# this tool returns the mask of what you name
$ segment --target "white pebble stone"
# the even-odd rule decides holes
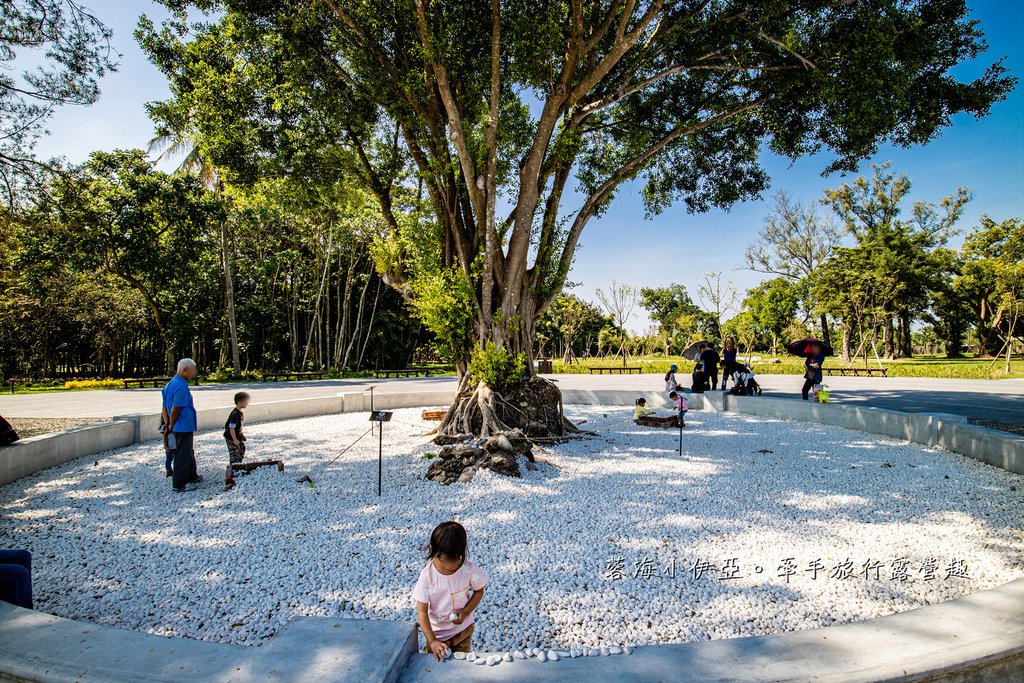
[[[607,656],[611,653],[607,647],[603,647],[601,648],[600,649],[600,655],[603,656]]]
[[[622,648],[615,646],[617,647],[610,647],[609,650],[609,654],[613,655],[617,655],[622,653],[623,652]]]
[[[537,659],[542,662],[545,662],[547,658],[544,652],[542,651],[537,654]]]
[[[592,648],[587,652],[587,656],[594,657],[599,656],[600,654],[600,650],[596,648]]]
[[[486,660],[487,665],[492,666],[497,664],[503,660],[500,654],[492,654],[487,657]]]
[[[506,652],[501,655],[503,661],[507,662],[511,662],[513,659],[513,657],[511,653]]]
[[[549,650],[547,653],[547,659],[551,661],[557,661],[559,658],[558,654],[554,651]]]
[[[484,657],[479,657],[475,659],[471,662],[475,665],[484,665],[488,662],[487,661]]]
[[[453,657],[458,660],[463,660],[467,659],[467,653],[463,652],[453,652]]]
[[[633,652],[633,648],[629,646],[625,646],[624,648],[623,646],[623,652],[625,655],[629,655]]]
[[[465,657],[467,661],[471,662],[475,661],[478,657],[476,653],[471,651]]]
[[[512,652],[512,656],[516,659],[522,660],[526,658],[527,657],[525,653],[520,650],[516,650]]]

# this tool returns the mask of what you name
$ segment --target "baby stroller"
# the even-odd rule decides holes
[[[754,378],[755,374],[748,364],[744,364],[741,368],[735,371],[732,376],[734,386],[730,389],[730,393],[734,395],[762,395],[762,388]]]

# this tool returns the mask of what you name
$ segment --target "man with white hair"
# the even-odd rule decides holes
[[[198,372],[195,361],[190,358],[183,358],[178,362],[176,375],[170,380],[162,391],[164,425],[164,449],[172,453],[172,487],[175,492],[184,492],[194,490],[202,479],[198,474],[194,451],[194,433],[197,429],[197,417],[189,385],[190,380],[196,377]]]

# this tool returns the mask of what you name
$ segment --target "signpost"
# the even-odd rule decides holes
[[[393,413],[389,411],[375,411],[371,410],[369,420],[378,424],[379,441],[378,450],[378,496],[382,496],[382,447],[383,423],[390,421]]]

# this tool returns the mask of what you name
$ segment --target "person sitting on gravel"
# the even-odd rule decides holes
[[[246,452],[247,438],[243,430],[244,409],[248,406],[251,396],[245,392],[237,392],[234,397],[235,408],[231,412],[226,420],[224,435],[229,457],[225,478],[225,491],[229,490],[236,486],[234,474],[239,471],[246,473],[263,466],[276,466],[279,471],[284,471],[284,463],[280,460],[253,461],[243,462]]]
[[[654,414],[656,411],[653,410],[646,407],[646,401],[643,397],[636,399],[634,414],[634,422],[639,425],[639,420],[642,416]]]
[[[452,520],[438,525],[432,532],[427,556],[428,564],[421,572],[412,593],[417,609],[417,620],[426,642],[424,652],[433,654],[440,660],[448,656],[449,652],[470,652],[474,623],[473,613],[483,597],[488,575],[468,558],[468,543],[466,531],[462,525]]]

